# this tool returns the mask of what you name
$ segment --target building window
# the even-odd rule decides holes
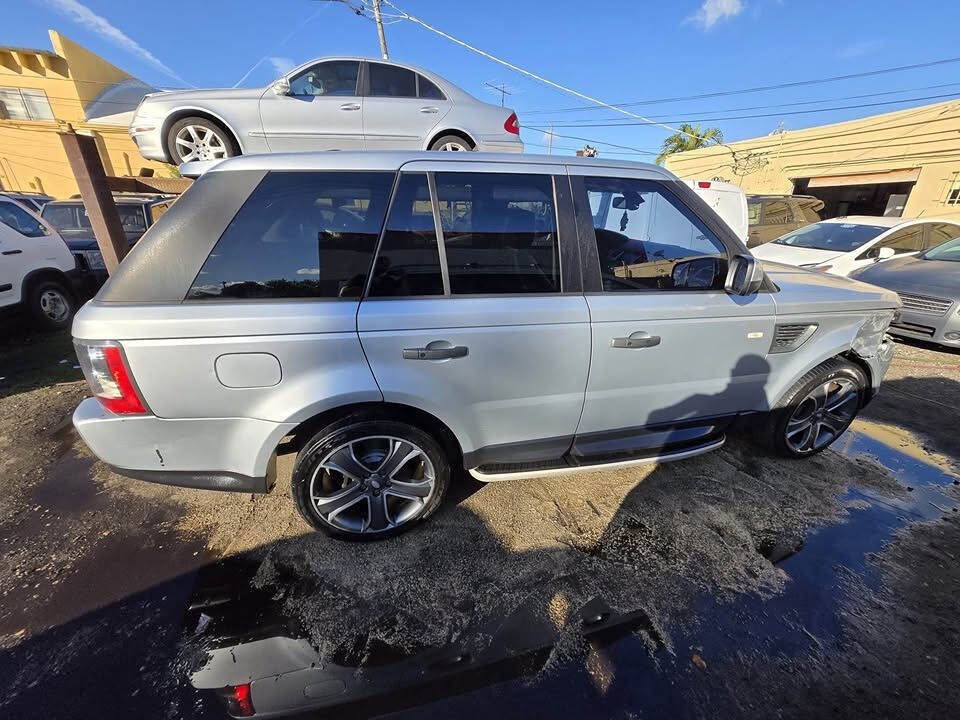
[[[42,89],[26,88],[0,88],[0,119],[23,120],[53,120],[54,116],[46,94]]]
[[[960,205],[960,179],[955,179],[950,186],[945,202],[945,204],[952,205]]]

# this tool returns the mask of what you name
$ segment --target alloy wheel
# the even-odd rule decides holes
[[[826,446],[844,432],[856,415],[859,407],[859,386],[853,381],[846,378],[835,378],[822,383],[809,392],[795,408],[786,426],[785,439],[789,448],[797,453],[806,454]]]
[[[435,491],[435,470],[428,456],[420,447],[405,439],[387,436],[367,436],[344,443],[326,454],[316,467],[310,480],[309,495],[313,509],[322,520],[336,529],[355,534],[374,534],[392,530],[416,519],[426,508]]]
[[[175,143],[181,162],[197,161],[221,159],[228,157],[228,149],[223,139],[213,129],[200,125],[187,125],[178,131],[175,138]]]
[[[469,148],[468,148],[462,144],[455,142],[447,142],[442,144],[439,148],[440,151],[469,151]]]
[[[66,319],[70,312],[70,305],[66,297],[59,291],[52,289],[47,289],[41,293],[39,300],[40,308],[43,315],[53,322],[58,323]]]

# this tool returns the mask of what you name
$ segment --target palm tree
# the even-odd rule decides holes
[[[679,131],[667,137],[662,144],[662,152],[656,157],[656,163],[661,165],[670,154],[694,150],[706,146],[711,140],[720,144],[723,140],[722,130],[715,128],[701,129],[700,123],[695,126],[683,122],[679,127]]]

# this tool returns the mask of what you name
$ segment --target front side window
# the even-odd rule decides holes
[[[656,183],[641,180],[592,177],[584,180],[591,208],[604,290],[612,292],[646,290],[700,290],[721,288],[725,279],[727,255],[726,248],[691,211],[670,196]]]
[[[0,202],[0,222],[1,222],[24,236],[32,238],[41,237],[48,234],[46,227],[40,222],[23,209],[9,202]]]
[[[401,175],[387,222],[386,228],[374,266],[369,296],[374,297],[442,295],[444,291],[434,218],[427,176],[421,172]]]
[[[58,205],[48,204],[43,207],[42,217],[59,230],[74,230],[79,229],[76,210],[75,206],[67,205]]]
[[[384,172],[275,172],[267,175],[246,201],[220,238],[202,267],[187,295],[189,300],[248,298],[256,299],[310,297],[317,298],[357,297],[362,294],[375,246],[382,224],[394,175]]]
[[[960,262],[960,238],[957,238],[927,251],[919,256],[925,260],[932,260],[943,261]]]
[[[297,96],[334,96],[351,97],[357,95],[357,81],[359,73],[359,61],[330,61],[317,64],[305,70],[290,80],[290,95]]]
[[[556,214],[551,177],[546,175],[475,173],[437,173],[435,177],[451,290],[451,294],[560,293],[560,265]]]
[[[402,97],[413,98],[417,97],[416,76],[413,71],[403,68],[375,63],[369,63],[369,95],[375,97]]]

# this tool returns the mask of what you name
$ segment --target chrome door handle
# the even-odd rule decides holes
[[[660,344],[661,340],[661,336],[653,336],[644,331],[637,331],[626,337],[617,337],[611,339],[611,346],[615,348],[626,348],[630,349],[654,347]]]
[[[459,358],[469,355],[467,346],[454,346],[443,348],[403,348],[402,355],[404,359],[421,360],[435,360]]]
[[[360,104],[354,103],[345,103],[340,106],[340,110],[347,111],[353,111],[360,110]]]
[[[431,106],[420,107],[420,113],[430,114],[434,114],[439,112],[439,108]]]

